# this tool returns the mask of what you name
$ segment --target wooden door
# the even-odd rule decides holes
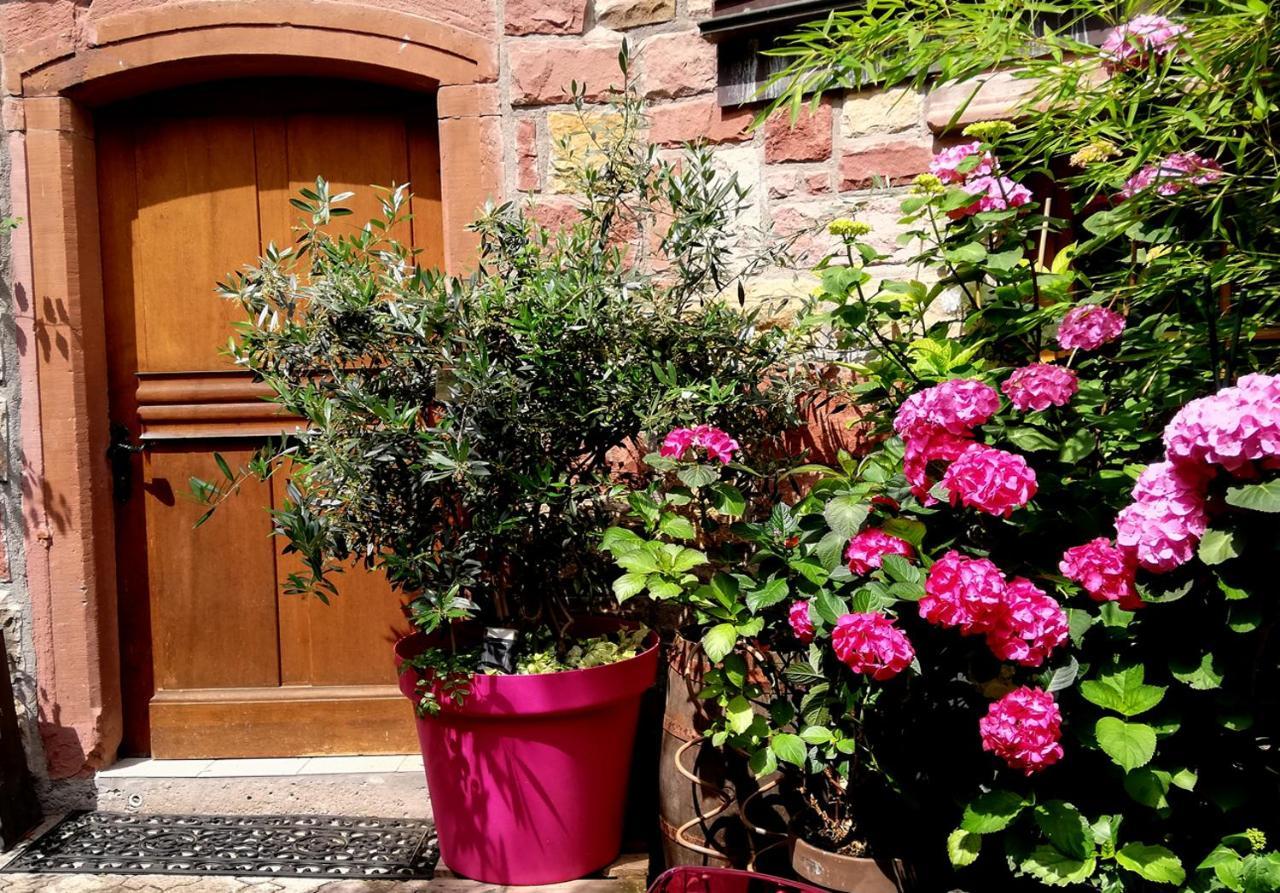
[[[107,109],[96,120],[99,201],[109,357],[110,417],[121,438],[144,448],[116,462],[117,547],[126,722],[125,752],[168,758],[410,752],[416,748],[410,703],[396,690],[392,644],[406,626],[399,603],[381,577],[354,570],[338,578],[340,596],[329,603],[282,593],[291,562],[271,535],[268,508],[281,500],[280,483],[247,485],[198,530],[192,526],[203,510],[190,496],[189,478],[218,476],[210,453],[220,451],[232,465],[247,459],[262,437],[288,426],[248,375],[233,368],[222,352],[242,311],[213,292],[216,281],[260,256],[268,243],[290,244],[296,216],[287,199],[322,174],[336,191],[356,191],[345,226],[356,226],[378,211],[372,184],[411,183],[414,217],[397,235],[422,250],[422,264],[441,262],[439,169],[434,109],[430,98],[339,84],[265,81],[207,86]]]

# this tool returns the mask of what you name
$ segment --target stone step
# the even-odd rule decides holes
[[[442,861],[437,864],[431,889],[437,893],[492,893],[505,890],[524,891],[546,891],[550,893],[643,893],[647,889],[649,870],[649,855],[639,853],[624,853],[607,866],[589,878],[557,884],[532,886],[505,886],[475,881],[458,876]]]

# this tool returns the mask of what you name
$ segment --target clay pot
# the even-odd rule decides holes
[[[800,878],[841,893],[897,893],[905,889],[906,877],[904,866],[900,860],[886,860],[883,864],[872,858],[838,855],[821,849],[795,837],[792,846],[792,868]]]

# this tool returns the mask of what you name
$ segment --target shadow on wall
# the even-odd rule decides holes
[[[31,777],[28,768],[17,718],[17,709],[10,675],[11,671],[4,636],[0,635],[0,707],[0,851],[10,848],[40,820],[40,814]]]

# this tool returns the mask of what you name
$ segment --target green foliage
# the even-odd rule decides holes
[[[219,464],[221,479],[191,482],[197,496],[214,508],[249,477],[288,475],[287,499],[273,510],[276,531],[304,563],[286,589],[333,597],[336,574],[352,562],[382,571],[395,588],[408,594],[412,622],[427,632],[464,616],[502,619],[531,629],[601,603],[611,580],[597,536],[618,513],[615,463],[622,450],[680,423],[711,422],[753,432],[744,447],[763,454],[796,419],[796,393],[805,375],[795,335],[770,327],[722,296],[765,258],[735,254],[744,188],[715,174],[705,150],[668,164],[639,137],[644,114],[631,87],[611,100],[618,125],[593,134],[591,151],[573,175],[581,196],[581,219],[559,231],[546,230],[513,204],[487,208],[471,228],[480,241],[477,270],[458,279],[424,267],[397,235],[407,231],[409,192],[405,185],[380,192],[381,214],[358,228],[336,229],[334,220],[350,212],[321,178],[292,202],[304,216],[296,247],[276,248],[220,287],[246,314],[230,349],[237,363],[269,385],[282,410],[304,420],[297,433],[269,443],[245,470]],[[622,599],[646,590],[660,598],[702,562],[697,551],[676,545],[632,555],[633,574],[614,588]],[[678,543],[694,535],[683,520],[666,513],[652,520]]]

